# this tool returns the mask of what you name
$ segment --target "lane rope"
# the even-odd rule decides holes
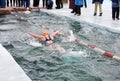
[[[105,51],[101,49],[96,47],[96,46],[89,44],[86,43],[78,39],[75,39],[75,42],[83,45],[94,50],[95,51],[100,53],[108,57],[116,60],[120,62],[120,57],[115,55],[116,54],[113,54],[107,51]]]
[[[38,27],[42,28],[46,30],[50,30],[54,32],[57,30],[54,30],[48,27],[41,24],[36,24],[36,23],[31,20],[33,19],[28,20],[21,16],[17,15],[18,14],[14,11],[9,10],[9,12],[19,20],[27,21],[28,23],[37,27]],[[70,36],[69,35],[62,32],[60,32],[60,34],[66,37]],[[62,31],[61,29],[60,31]]]

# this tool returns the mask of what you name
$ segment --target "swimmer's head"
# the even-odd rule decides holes
[[[43,36],[49,35],[48,34],[48,32],[43,32]]]

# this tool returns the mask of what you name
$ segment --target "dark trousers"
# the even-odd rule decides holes
[[[5,4],[5,0],[0,0],[0,8],[5,8],[6,2]]]
[[[81,14],[81,7],[77,5],[75,5],[75,14]]]
[[[21,6],[25,5],[24,4],[24,0],[21,0]]]
[[[119,7],[114,7],[116,8],[112,8],[112,17],[113,19],[118,18],[119,18]]]
[[[16,6],[19,7],[20,7],[20,0],[16,0]]]
[[[43,9],[46,5],[47,7],[47,1],[49,0],[44,0],[42,1],[43,3]]]
[[[52,9],[53,5],[53,1],[52,0],[48,0],[48,2],[46,8],[48,9]]]
[[[56,8],[63,8],[63,4],[62,0],[56,0]]]
[[[7,7],[11,6],[12,7],[12,6],[15,6],[15,3],[17,3],[17,1],[16,0],[10,0],[10,2],[9,2],[9,0],[7,0]],[[14,3],[12,4],[12,2]],[[11,4],[9,5],[9,3]],[[16,4],[16,5],[18,5]]]
[[[9,2],[11,7],[12,7],[12,0],[10,0],[10,3],[9,0],[7,0],[7,7],[9,7]]]
[[[38,7],[39,5],[39,0],[33,0],[33,5],[34,7]]]
[[[16,0],[16,6],[21,7],[23,6],[23,0]]]
[[[12,0],[13,2],[13,6],[15,6],[16,0]],[[11,3],[12,5],[12,2]],[[17,5],[17,4],[16,3],[16,5]]]

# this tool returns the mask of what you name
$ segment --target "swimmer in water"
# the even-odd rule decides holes
[[[43,41],[44,41],[45,45],[46,47],[47,45],[50,49],[51,50],[56,50],[60,51],[65,52],[65,49],[63,48],[59,45],[54,43],[53,41],[55,36],[59,34],[60,31],[55,31],[54,33],[50,34],[47,33],[49,32],[43,32],[43,34],[41,35],[34,34],[32,33],[27,33],[30,35],[34,37]]]

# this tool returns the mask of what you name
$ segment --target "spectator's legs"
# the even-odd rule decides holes
[[[78,14],[77,13],[77,5],[75,5],[75,9],[73,10],[75,10],[75,14],[74,15]]]
[[[45,0],[45,5],[47,8],[48,4],[48,2],[47,4],[48,0]]]
[[[60,0],[56,0],[56,9],[60,9]]]
[[[20,7],[20,3],[21,5],[20,1],[21,2],[20,0],[16,0],[16,6],[19,7]]]
[[[9,7],[9,0],[7,0],[7,7]]]
[[[94,16],[98,15],[97,14],[97,10],[98,2],[95,2],[94,12]]]
[[[80,16],[81,12],[81,10],[80,6],[76,6],[76,12],[77,14],[75,15]]]
[[[20,5],[22,8],[24,1],[24,0],[21,0]]]
[[[47,7],[47,0],[42,0],[43,4],[43,8],[45,8],[46,5]]]
[[[115,8],[112,8],[112,19],[115,20]]]
[[[116,17],[119,21],[119,8],[120,7],[116,8]]]
[[[99,7],[99,12],[100,12],[99,16],[102,16],[102,4],[100,3],[98,3]]]
[[[60,8],[63,8],[63,4],[62,0],[60,0]]]
[[[15,6],[16,0],[13,0],[13,6]]]
[[[26,8],[29,7],[30,3],[30,0],[26,0]]]

